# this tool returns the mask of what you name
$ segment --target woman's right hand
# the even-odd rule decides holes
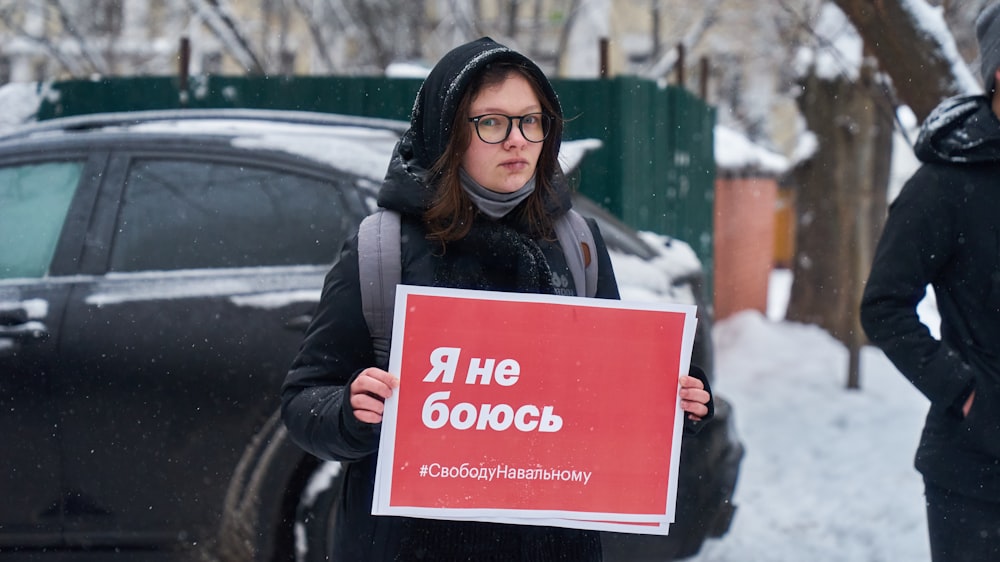
[[[356,419],[362,422],[376,424],[381,422],[384,409],[384,401],[392,395],[393,389],[398,387],[400,380],[386,371],[373,367],[364,370],[350,385],[350,403],[353,409]]]

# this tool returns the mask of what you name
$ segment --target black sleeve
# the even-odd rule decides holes
[[[282,416],[291,438],[306,451],[322,459],[348,461],[359,459],[375,452],[378,445],[379,425],[363,423],[355,418],[349,402],[347,388],[363,369],[376,365],[369,332],[362,312],[357,253],[357,238],[346,241],[340,256],[327,275],[315,315],[282,386]]]
[[[684,429],[686,434],[697,434],[705,424],[714,417],[714,396],[707,376],[701,368],[692,364],[689,371],[689,375],[700,380],[703,384],[705,389],[709,394],[710,398],[707,405],[708,411],[706,415],[700,420],[690,420],[685,412],[684,416]]]
[[[917,306],[924,297],[927,287],[947,265],[955,251],[958,214],[955,186],[941,177],[935,168],[924,166],[911,178],[891,205],[886,223],[877,247],[861,303],[861,324],[872,343],[879,347],[899,370],[936,406],[950,407],[968,390],[973,378],[972,371],[955,351],[932,336],[917,314]]]

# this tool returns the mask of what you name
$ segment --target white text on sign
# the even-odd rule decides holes
[[[450,424],[455,429],[464,430],[468,429],[504,431],[512,427],[523,432],[558,432],[563,426],[562,418],[553,412],[553,406],[522,405],[516,409],[508,404],[482,404],[478,406],[467,402],[461,402],[450,407],[446,402],[451,396],[451,391],[439,391],[428,395],[422,410],[422,420],[425,426],[431,429],[438,429]],[[514,385],[520,377],[520,365],[515,359],[474,358],[470,360],[465,379],[465,384],[489,385],[493,382],[506,387]],[[431,352],[430,360],[431,370],[424,376],[423,382],[454,383],[462,348],[448,347],[438,347]]]
[[[438,463],[423,464],[419,470],[419,477],[463,479],[475,479],[491,481],[503,479],[518,480],[547,480],[573,482],[577,482],[588,485],[593,471],[535,468],[518,468],[501,465],[494,467],[479,467],[471,466],[467,463],[457,466],[444,466]]]

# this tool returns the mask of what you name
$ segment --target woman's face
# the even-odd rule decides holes
[[[538,161],[544,142],[527,142],[518,126],[519,120],[512,121],[511,133],[502,143],[490,144],[482,141],[475,131],[475,123],[469,122],[468,126],[472,128],[470,144],[462,159],[462,166],[473,179],[485,188],[498,193],[510,193],[518,190],[534,176]],[[511,116],[519,116],[543,111],[539,101],[527,79],[520,74],[512,73],[501,83],[482,89],[473,99],[468,117],[474,117],[486,114],[501,114]]]

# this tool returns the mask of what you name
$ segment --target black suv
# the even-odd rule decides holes
[[[187,110],[82,116],[38,123],[0,137],[0,425],[5,444],[0,462],[0,555],[36,560],[121,558],[131,560],[325,560],[340,465],[321,462],[291,444],[278,417],[279,388],[319,297],[323,277],[343,241],[374,207],[374,195],[404,123],[326,114],[248,110]],[[677,518],[669,538],[608,534],[608,560],[665,560],[694,553],[706,537],[726,531],[742,448],[731,426],[728,405],[719,396],[717,419],[683,444]],[[667,288],[692,287],[699,277],[672,279],[655,261],[668,255],[594,206],[583,211],[598,216],[617,259],[638,259],[659,271]],[[698,362],[710,364],[709,318],[702,317]]]

